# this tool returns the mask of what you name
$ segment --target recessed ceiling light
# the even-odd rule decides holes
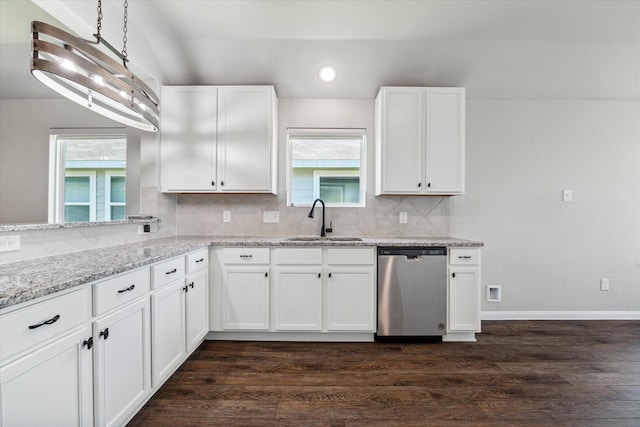
[[[320,79],[326,82],[330,82],[334,80],[337,74],[335,69],[331,66],[323,66],[319,71],[319,75]]]

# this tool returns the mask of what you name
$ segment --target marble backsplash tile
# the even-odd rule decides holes
[[[197,194],[179,194],[177,198],[176,224],[177,234],[182,235],[262,236],[283,235],[314,235],[319,233],[321,221],[320,205],[316,207],[317,213],[313,219],[308,217],[309,207],[291,207],[286,205],[286,196],[226,194],[215,195]],[[411,197],[399,196],[367,196],[365,208],[326,208],[326,225],[333,223],[333,236],[360,236],[383,237],[391,236],[432,237],[450,236],[450,197],[428,196]],[[279,211],[279,223],[263,223],[263,215],[264,211]],[[399,212],[407,212],[407,224],[399,224]],[[231,211],[231,222],[223,223],[223,211]]]
[[[262,236],[295,235],[319,235],[321,220],[321,207],[317,205],[315,218],[308,218],[309,207],[287,207],[286,195],[232,194],[209,195],[205,194],[163,194],[151,187],[142,192],[141,211],[159,217],[160,221],[152,225],[152,233],[138,234],[138,224],[131,224],[9,232],[0,232],[0,235],[20,235],[22,248],[18,251],[0,253],[0,264],[75,252],[175,235]],[[397,196],[367,196],[365,208],[326,208],[326,225],[332,222],[334,236],[403,237],[445,237],[450,235],[450,197],[428,196],[411,197]],[[279,223],[263,223],[264,211],[279,211]],[[399,212],[407,212],[407,224],[399,224]],[[223,223],[223,211],[231,211],[231,222]]]

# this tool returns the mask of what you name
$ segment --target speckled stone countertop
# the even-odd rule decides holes
[[[333,237],[326,239],[320,239],[305,237],[229,237],[207,236],[177,236],[85,251],[0,265],[0,309],[28,301],[57,292],[104,278],[210,246],[400,246],[404,247],[417,246],[482,247],[483,243],[453,238],[363,238],[354,241],[349,238]]]

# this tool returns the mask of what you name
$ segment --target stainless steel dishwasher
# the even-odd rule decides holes
[[[377,337],[440,337],[445,334],[446,314],[446,259],[447,249],[443,247],[417,247],[407,248],[379,247],[378,252],[378,306]]]

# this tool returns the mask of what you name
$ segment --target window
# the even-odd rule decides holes
[[[55,129],[51,133],[49,203],[49,222],[61,223],[105,221],[126,219],[126,130],[121,128],[115,129]]]
[[[365,206],[365,173],[366,131],[362,129],[287,129],[287,164],[288,204],[292,206],[310,206],[316,198],[320,198],[329,206]]]

